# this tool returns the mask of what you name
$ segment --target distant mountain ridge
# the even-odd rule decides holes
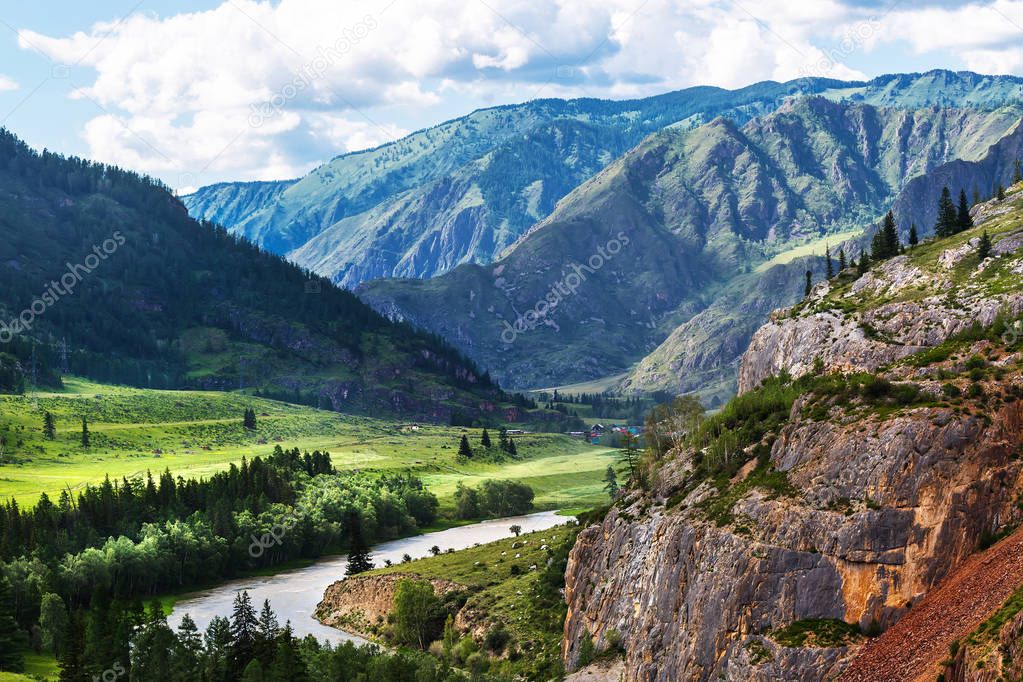
[[[650,134],[671,126],[692,127],[722,115],[740,124],[773,111],[790,97],[818,94],[837,100],[906,108],[953,105],[992,109],[1019,98],[1023,81],[1013,77],[934,71],[926,73],[883,76],[866,83],[810,78],[784,83],[764,82],[733,91],[703,86],[632,101],[574,100],[543,100],[480,110],[373,149],[339,156],[301,179],[267,183],[223,183],[204,188],[182,199],[194,216],[216,222],[268,249],[349,288],[378,277],[432,277],[462,263],[491,263],[529,227],[552,211],[559,200]]]
[[[219,223],[276,254],[289,254],[294,261],[349,287],[371,278],[387,276],[432,276],[462,262],[489,262],[535,221],[547,215],[559,199],[648,135],[669,125],[701,123],[723,114],[740,121],[774,110],[792,92],[815,93],[850,84],[839,81],[813,78],[785,84],[764,82],[733,91],[703,86],[638,100],[543,100],[479,110],[376,148],[339,156],[302,178],[278,183],[227,183],[206,187],[182,199],[193,216]]]
[[[549,217],[537,224],[499,260],[490,266],[464,265],[430,280],[382,280],[361,284],[356,293],[384,314],[416,324],[443,336],[509,385],[519,387],[554,386],[619,374],[650,352],[676,328],[710,306],[728,290],[741,301],[744,294],[729,289],[734,281],[773,255],[808,240],[867,225],[878,219],[908,182],[954,159],[977,160],[1018,124],[1023,108],[1015,103],[995,109],[883,108],[816,97],[789,101],[776,112],[739,126],[723,117],[692,130],[669,128],[653,135],[564,198]],[[544,298],[552,284],[562,280],[573,264],[583,263],[620,230],[628,234],[630,245],[589,278],[563,305],[508,343],[500,334]],[[801,273],[795,273],[795,286],[774,286],[756,301],[728,353],[707,347],[701,369],[719,383],[723,371],[733,372],[745,341],[767,313],[801,288]]]

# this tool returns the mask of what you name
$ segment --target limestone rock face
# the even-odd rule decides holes
[[[856,280],[841,300],[850,299],[848,310],[838,306],[834,300],[825,300],[826,288],[800,308],[779,311],[755,333],[740,363],[738,389],[742,393],[752,390],[766,378],[785,370],[796,378],[810,372],[818,358],[827,369],[846,371],[874,371],[894,361],[938,344],[976,324],[989,326],[1000,312],[1017,316],[1023,309],[1023,294],[1016,288],[993,295],[968,279],[964,282],[957,281],[951,270],[964,256],[976,250],[975,238],[962,246],[942,251],[936,262],[936,271],[925,272],[910,264],[906,256],[894,258]],[[1010,259],[1010,269],[1023,264],[1017,253],[1023,242],[1023,231],[1005,236],[996,243],[994,252]],[[911,292],[928,292],[928,296],[912,297]]]
[[[373,576],[354,576],[334,583],[328,587],[321,602],[317,606],[315,617],[323,624],[365,637],[371,637],[374,626],[385,622],[393,607],[394,595],[399,583],[406,579],[419,579],[418,576],[407,574],[389,574]],[[430,581],[436,594],[441,595],[463,588],[459,585],[449,581],[435,579]]]
[[[756,489],[738,501],[733,509],[734,523],[719,527],[702,516],[697,504],[704,491],[696,489],[674,509],[663,503],[674,491],[668,486],[657,491],[658,504],[640,500],[625,510],[612,510],[600,525],[583,530],[569,561],[566,594],[569,607],[563,654],[570,667],[577,659],[579,643],[588,632],[600,648],[611,629],[623,635],[627,680],[823,680],[839,673],[848,648],[787,649],[762,636],[767,631],[803,619],[830,619],[886,627],[976,549],[976,537],[1021,518],[1015,500],[1023,489],[1023,465],[1014,458],[1023,435],[1023,404],[1016,402],[1000,411],[991,422],[939,408],[922,408],[897,419],[836,425],[795,418],[776,441],[770,458],[800,493],[775,500]],[[757,650],[770,652],[767,660],[757,661]]]
[[[562,653],[568,670],[575,666],[585,636],[601,650],[613,630],[625,651],[625,680],[830,680],[840,675],[867,637],[854,632],[828,646],[796,645],[775,631],[797,622],[836,619],[868,632],[889,627],[979,549],[983,540],[1023,522],[1023,369],[1014,337],[1003,341],[958,339],[955,352],[930,354],[936,360],[911,364],[903,358],[941,343],[975,324],[990,325],[1001,311],[1017,316],[1023,308],[1020,283],[1009,275],[1019,260],[1018,223],[993,225],[1001,256],[974,267],[975,258],[945,269],[937,247],[888,261],[858,279],[848,271],[827,286],[816,287],[804,303],[776,313],[756,334],[740,365],[740,391],[751,392],[766,378],[785,370],[795,377],[807,374],[869,372],[889,391],[908,381],[915,397],[904,403],[873,403],[858,393],[805,392],[794,400],[786,422],[761,443],[763,462],[752,459],[727,482],[703,480],[694,475],[703,454],[683,447],[666,454],[647,489],[618,502],[600,523],[583,530],[571,555],[566,576],[567,615]]]

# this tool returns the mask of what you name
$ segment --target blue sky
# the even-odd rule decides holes
[[[544,97],[639,97],[693,85],[736,87],[765,79],[786,80],[808,75],[855,79],[890,73],[944,68],[1020,74],[1023,70],[1023,0],[985,0],[965,6],[960,3],[812,2],[686,0],[356,0],[109,0],[93,3],[63,0],[5,4],[0,11],[0,122],[35,147],[80,155],[152,173],[180,190],[219,181],[292,178],[337,154],[375,145],[480,107]]]

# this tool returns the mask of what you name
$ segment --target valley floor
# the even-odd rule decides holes
[[[409,472],[422,477],[441,502],[442,510],[451,506],[451,497],[459,481],[473,486],[486,479],[514,479],[527,483],[535,490],[538,509],[591,506],[605,500],[603,477],[608,465],[615,461],[615,451],[558,434],[532,433],[514,436],[520,458],[497,461],[458,461],[456,454],[463,433],[477,449],[482,430],[422,424],[414,425],[391,420],[344,415],[235,393],[149,390],[115,387],[70,378],[64,391],[0,397],[0,433],[7,443],[0,457],[0,498],[13,497],[23,505],[34,504],[42,492],[55,501],[60,492],[111,478],[157,475],[167,468],[176,475],[205,476],[248,458],[267,456],[278,446],[330,452],[334,466],[342,471],[379,472]],[[50,441],[43,434],[43,415],[48,411],[55,417],[57,436]],[[242,426],[242,413],[250,406],[257,413],[257,428],[251,432]],[[86,449],[81,443],[82,419],[87,419],[90,443]]]

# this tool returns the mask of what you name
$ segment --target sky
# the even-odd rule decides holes
[[[111,163],[154,175],[181,192],[217,182],[296,178],[336,155],[382,144],[411,132],[484,107],[548,97],[634,98],[702,84],[733,88],[768,79],[783,81],[808,76],[865,79],[886,73],[948,69],[1023,75],[1023,0],[981,0],[975,3],[812,0],[741,0],[275,0],[40,0],[29,2],[0,3],[0,123],[35,147]]]

